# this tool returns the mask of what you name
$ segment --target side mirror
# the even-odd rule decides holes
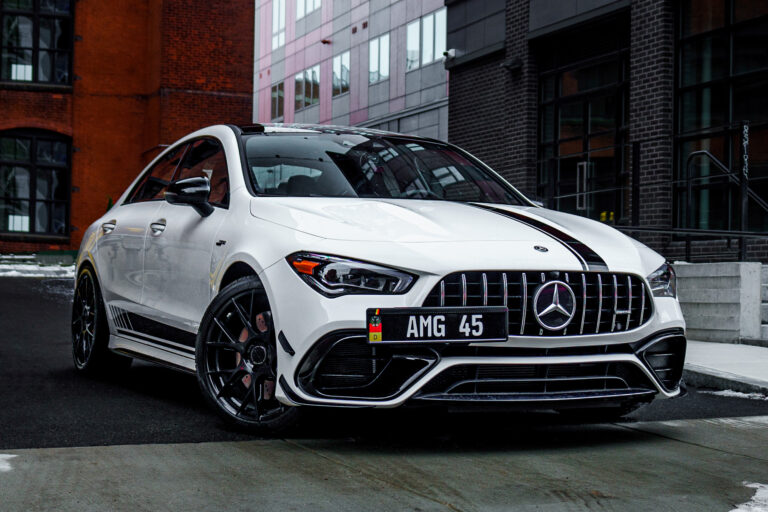
[[[188,205],[192,207],[203,217],[207,217],[214,211],[213,206],[209,203],[210,185],[208,178],[204,177],[194,177],[176,181],[168,185],[165,195],[165,200],[171,204]]]

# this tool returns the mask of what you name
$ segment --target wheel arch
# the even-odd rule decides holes
[[[93,272],[95,278],[97,277],[94,263],[89,259],[85,258],[78,265],[76,269],[75,276],[75,280],[79,276],[82,271],[87,268]]]
[[[218,286],[218,292],[220,292],[227,286],[236,280],[248,276],[254,276],[258,278],[258,274],[254,268],[249,264],[243,261],[232,262],[223,274]]]

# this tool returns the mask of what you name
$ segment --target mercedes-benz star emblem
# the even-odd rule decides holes
[[[576,300],[574,292],[567,283],[560,281],[549,281],[538,288],[534,296],[533,307],[536,319],[539,324],[546,329],[551,330],[559,330],[564,328],[569,325],[575,314],[576,306]]]

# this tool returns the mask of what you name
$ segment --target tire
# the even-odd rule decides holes
[[[72,352],[74,365],[78,371],[91,374],[102,373],[111,373],[128,369],[132,362],[131,358],[116,354],[109,350],[109,330],[106,312],[98,282],[92,269],[88,267],[82,269],[78,276],[72,307]]]
[[[269,304],[261,282],[256,276],[246,276],[235,281],[223,289],[209,306],[203,318],[196,342],[196,363],[198,383],[207,401],[230,424],[255,433],[274,434],[294,426],[298,422],[299,408],[285,405],[274,398],[274,391],[277,385],[277,348]]]

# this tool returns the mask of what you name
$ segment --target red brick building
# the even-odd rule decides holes
[[[4,0],[0,5],[0,252],[11,252],[78,249],[84,229],[116,200],[145,164],[155,156],[161,144],[168,144],[196,128],[221,122],[248,123],[252,118],[254,2],[250,0]]]

